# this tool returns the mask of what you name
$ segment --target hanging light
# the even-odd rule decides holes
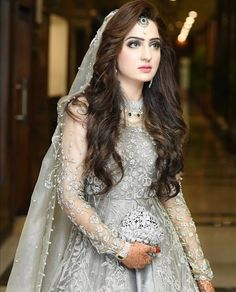
[[[194,22],[195,22],[195,18],[197,17],[197,12],[193,11],[190,11],[188,14],[182,27],[180,33],[177,38],[178,42],[182,43],[185,42],[191,29]]]

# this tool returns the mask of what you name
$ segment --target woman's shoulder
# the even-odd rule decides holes
[[[88,106],[89,105],[86,96],[82,95],[80,95],[75,97],[67,104],[66,110],[67,114],[76,120],[81,121],[81,120],[83,121],[87,118]]]

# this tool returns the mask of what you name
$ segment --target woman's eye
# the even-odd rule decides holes
[[[140,42],[138,41],[130,41],[129,43],[128,41],[128,45],[127,43],[128,47],[133,48],[137,48],[140,44]]]
[[[156,49],[159,49],[161,45],[160,46],[160,42],[155,42],[150,45]]]

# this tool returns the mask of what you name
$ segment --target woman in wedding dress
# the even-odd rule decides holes
[[[153,5],[143,0],[136,0],[124,4],[120,9],[109,14],[88,49],[68,96],[62,97],[58,104],[58,124],[52,139],[52,144],[44,159],[38,181],[33,194],[30,208],[18,247],[14,264],[7,287],[7,292],[60,291],[77,292],[214,292],[211,280],[213,276],[208,262],[204,257],[192,218],[184,200],[180,183],[183,166],[182,147],[186,129],[183,119],[175,81],[172,63],[172,50],[167,40],[165,26]]]

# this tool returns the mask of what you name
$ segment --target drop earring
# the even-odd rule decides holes
[[[153,80],[152,78],[149,83],[148,87],[151,88]]]

